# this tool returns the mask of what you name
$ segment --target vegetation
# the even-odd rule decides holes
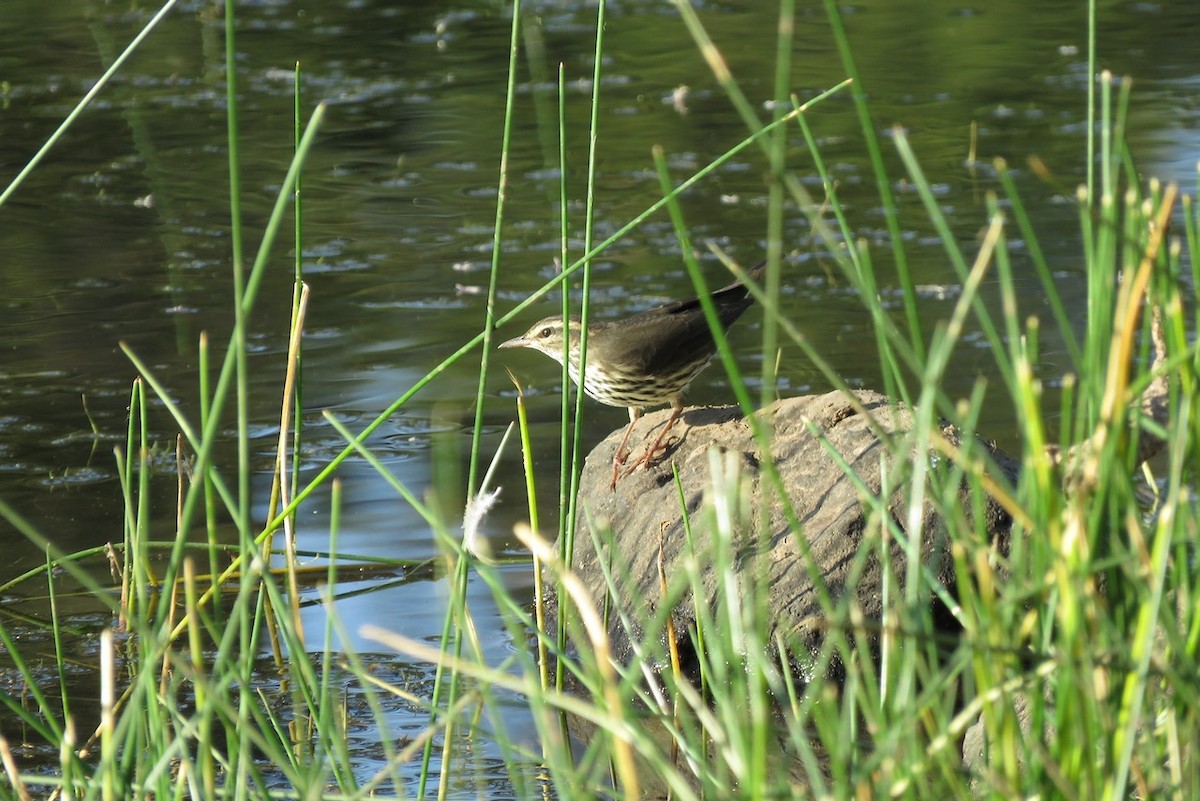
[[[303,435],[297,412],[306,294],[299,268],[271,518],[264,527],[251,520],[246,333],[268,255],[293,198],[324,109],[318,107],[304,128],[253,265],[242,265],[240,227],[234,234],[234,333],[223,353],[202,339],[200,419],[189,420],[145,364],[131,392],[128,441],[120,452],[126,536],[112,553],[121,580],[116,591],[95,577],[102,550],[64,555],[0,501],[0,515],[48,553],[46,567],[11,584],[44,582],[56,613],[52,632],[60,678],[70,670],[56,604],[64,574],[113,610],[114,626],[101,636],[98,721],[83,725],[66,683],[47,682],[4,623],[0,635],[22,690],[0,692],[0,701],[31,737],[58,749],[57,771],[21,770],[7,742],[0,742],[10,797],[115,798],[352,798],[495,793],[485,772],[474,771],[464,743],[486,742],[502,756],[514,796],[728,798],[738,797],[1069,798],[1200,798],[1196,528],[1196,361],[1183,286],[1195,287],[1200,227],[1191,198],[1139,177],[1121,138],[1130,89],[1105,77],[1093,101],[1096,173],[1078,195],[1089,303],[1084,330],[1074,330],[1005,164],[986,165],[1001,192],[989,198],[985,233],[973,257],[954,241],[904,130],[891,138],[962,282],[954,314],[926,338],[917,311],[881,144],[832,0],[826,3],[848,81],[802,106],[788,92],[792,2],[782,0],[776,100],[768,123],[746,100],[690,5],[677,3],[685,22],[747,128],[744,141],[677,185],[663,168],[664,198],[606,241],[594,243],[588,203],[584,254],[569,254],[564,219],[561,274],[503,316],[494,310],[507,175],[501,174],[487,320],[482,331],[410,388],[361,432],[346,431],[345,450],[304,487],[289,459]],[[907,437],[890,443],[883,501],[898,492],[910,514],[892,517],[878,498],[863,497],[870,527],[862,557],[908,548],[908,573],[885,579],[885,618],[864,621],[846,598],[827,599],[829,631],[815,664],[844,666],[838,681],[793,673],[790,642],[769,639],[769,590],[736,571],[732,543],[755,527],[712,504],[689,525],[711,527],[722,546],[705,555],[722,579],[715,607],[696,609],[700,684],[688,681],[660,644],[667,615],[647,613],[635,665],[611,661],[603,598],[587,597],[571,569],[572,535],[594,536],[576,501],[582,452],[578,413],[564,393],[560,486],[548,490],[534,480],[529,432],[518,401],[531,524],[518,533],[533,555],[531,569],[576,611],[559,630],[546,631],[541,597],[531,611],[510,593],[470,523],[486,513],[492,485],[480,437],[494,331],[569,278],[581,277],[586,316],[590,260],[663,207],[676,221],[684,254],[693,253],[675,199],[734,154],[757,150],[768,170],[768,278],[759,296],[769,310],[777,305],[783,215],[801,208],[874,322],[885,392],[914,411],[917,423]],[[370,462],[437,534],[450,601],[439,648],[378,628],[366,634],[407,657],[437,665],[436,684],[421,696],[379,675],[361,654],[306,648],[298,589],[313,582],[299,565],[290,526],[297,509],[320,487],[331,484],[334,509],[320,595],[331,599],[351,558],[339,552],[337,466],[350,457]],[[454,361],[482,346],[465,538],[385,469],[364,444],[369,434]],[[807,123],[826,98],[842,92],[856,104],[886,217],[902,313],[885,308],[871,250],[857,239]],[[973,440],[987,387],[959,400],[942,390],[947,363],[970,329],[987,339],[1001,387],[1020,429],[1020,479],[1011,483]],[[178,516],[173,537],[154,537],[147,502],[157,460],[146,409],[157,398],[177,416]],[[392,743],[368,763],[350,751],[350,725],[387,726],[384,705],[397,697],[428,712],[423,738]],[[487,583],[523,649],[494,664],[476,634],[466,588],[470,574]],[[937,586],[905,532],[928,502],[940,511],[955,570],[953,586]],[[845,382],[790,320],[766,314],[761,402],[770,400],[775,352],[783,341],[803,349],[835,388]],[[1006,548],[983,535],[958,501],[964,482],[975,499],[992,496],[1013,516]],[[1042,284],[1048,321],[1018,307],[1009,246],[1018,237]],[[1046,323],[1066,341],[1072,367],[1053,395],[1035,377]],[[813,199],[785,156],[799,130],[825,195]],[[237,85],[228,81],[233,220],[238,221]],[[536,747],[507,731],[505,707],[525,703],[538,727]],[[1170,386],[1164,425],[1138,407],[1145,388],[1164,376]],[[228,475],[213,457],[228,419],[237,419],[237,470]],[[504,142],[510,140],[521,18],[514,6]],[[930,598],[949,597],[959,635],[937,636]],[[684,566],[663,583],[666,598],[687,597],[698,575]],[[540,522],[535,497],[549,491],[561,500],[559,520]],[[604,132],[594,98],[588,197]],[[736,496],[738,479],[714,469],[712,498]],[[1166,359],[1152,358],[1149,306],[1159,315]],[[604,4],[599,5],[595,90],[602,90]],[[228,75],[234,76],[234,3],[226,2]],[[936,436],[944,419],[965,433],[961,447]],[[724,358],[744,407],[755,406],[730,359]],[[1162,457],[1143,464],[1144,444],[1162,441]],[[978,735],[964,760],[962,737],[974,725]],[[237,538],[221,534],[231,518]]]

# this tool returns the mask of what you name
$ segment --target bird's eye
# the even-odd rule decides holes
[[[538,332],[538,338],[546,338],[550,336],[553,332],[552,327],[545,327]]]

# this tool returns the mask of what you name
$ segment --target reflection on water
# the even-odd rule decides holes
[[[305,173],[303,266],[312,290],[304,370],[306,439],[299,458],[308,478],[342,447],[321,409],[356,431],[480,329],[491,252],[509,19],[490,2],[403,5],[369,0],[354,4],[262,3],[240,9],[241,161],[250,258],[291,153],[292,64],[303,63],[305,102],[329,101],[327,122]],[[197,339],[203,330],[221,344],[232,328],[221,24],[199,3],[173,15],[0,213],[0,495],[68,552],[120,538],[120,501],[111,449],[123,441],[133,368],[118,344],[124,342],[152,368],[187,414],[197,414]],[[969,252],[983,223],[990,160],[1001,155],[1011,165],[1075,320],[1081,319],[1074,189],[1083,180],[1086,71],[1083,13],[1026,1],[971,8],[955,2],[872,2],[847,7],[847,24],[877,124],[906,126],[956,236]],[[607,32],[596,227],[601,238],[624,224],[660,196],[649,149],[661,144],[678,180],[740,140],[744,129],[668,5],[642,0],[613,7]],[[572,248],[579,255],[594,13],[583,4],[532,3],[518,93],[500,292],[503,308],[516,303],[554,274],[559,237],[554,71],[564,63],[569,97]],[[8,0],[0,36],[0,176],[13,176],[146,18],[99,1],[58,4]],[[1145,172],[1190,183],[1198,150],[1195,45],[1200,9],[1150,4],[1106,8],[1100,37],[1103,66],[1137,77],[1129,136]],[[793,208],[786,222],[785,310],[854,386],[878,386],[869,323]],[[433,481],[433,437],[448,438],[452,473],[467,447],[476,370],[465,362],[449,369],[376,432],[370,447],[418,497]],[[744,262],[756,262],[765,247],[765,164],[749,150],[682,198],[694,241],[712,240]],[[615,317],[688,292],[673,229],[663,215],[649,220],[596,263],[596,314]],[[347,552],[413,558],[436,550],[425,525],[364,462],[342,467],[346,498],[341,546]],[[854,228],[886,275],[890,253],[854,109],[843,97],[818,107],[809,119]],[[291,292],[291,260],[280,247],[258,304],[251,333],[256,462],[265,477],[271,466]],[[710,5],[703,11],[747,97],[759,104],[772,94],[775,23],[770,4]],[[905,238],[928,326],[947,315],[957,286],[941,245],[889,149]],[[381,618],[420,639],[441,631],[441,599],[399,587],[338,604],[347,631]],[[803,100],[844,78],[822,15],[801,14],[791,85]],[[545,476],[556,475],[557,369],[543,360],[505,357],[526,385]],[[490,455],[512,414],[512,388],[499,368],[490,380],[484,451]],[[320,551],[327,538],[328,497],[317,494],[301,517],[300,547]],[[824,381],[793,349],[782,355],[783,388],[793,392],[824,390]],[[1019,241],[1013,246],[1026,315],[1045,312]],[[12,549],[0,579],[33,568],[45,558],[9,534]],[[522,512],[516,488],[487,525],[503,541]],[[724,379],[713,369],[691,391],[693,403],[728,401]],[[596,408],[585,433],[594,442],[624,421],[621,411]],[[1062,347],[1048,334],[1042,344],[1048,383],[1068,367]],[[950,388],[966,394],[985,360],[964,354]],[[790,164],[819,195],[801,136],[794,131]],[[1002,440],[1010,426],[1006,408],[989,408],[981,430]],[[733,341],[754,373],[753,331],[739,330]],[[175,427],[163,409],[151,421],[164,444],[173,442]],[[1044,182],[1023,166],[1035,153],[1053,172]],[[979,168],[967,165],[971,123],[977,123]],[[514,328],[558,307],[553,294]],[[159,508],[169,523],[173,501],[165,490]],[[517,476],[516,454],[504,463]]]

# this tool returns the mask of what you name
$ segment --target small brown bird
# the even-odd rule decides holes
[[[499,344],[499,348],[532,348],[562,363],[564,338],[569,338],[568,374],[591,398],[608,405],[628,408],[630,422],[613,458],[613,489],[629,454],[624,450],[634,424],[644,408],[671,403],[673,411],[661,433],[643,455],[630,466],[626,475],[642,463],[648,467],[683,409],[683,392],[695,377],[707,367],[717,348],[698,298],[666,303],[621,320],[589,322],[586,373],[580,381],[580,319],[569,317],[565,330],[562,317],[548,317],[534,324],[525,334]],[[733,324],[754,301],[740,281],[713,292],[711,297],[723,330]],[[765,261],[747,272],[757,282],[765,272]]]

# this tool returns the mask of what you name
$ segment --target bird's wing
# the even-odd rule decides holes
[[[670,366],[698,359],[713,352],[715,344],[699,298],[669,302],[652,308],[625,320],[609,323],[624,329],[619,346],[609,355],[640,371],[655,373]],[[711,293],[722,326],[725,330],[742,315],[753,302],[742,282],[735,282]],[[754,280],[760,280],[765,271],[765,261],[747,271]]]
[[[654,373],[666,370],[672,366],[702,358],[713,353],[715,343],[698,299],[669,303],[635,316],[624,322],[623,351],[619,356],[621,362],[646,372]],[[718,316],[723,328],[728,328],[753,302],[746,296],[740,299],[726,298],[717,301]],[[744,296],[745,291],[739,287]]]

